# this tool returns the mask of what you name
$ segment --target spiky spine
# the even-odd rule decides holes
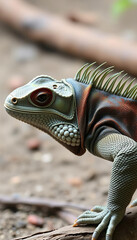
[[[113,75],[109,77],[108,76],[114,69],[114,67],[108,67],[103,70],[100,68],[106,64],[104,63],[103,63],[94,69],[91,68],[94,67],[95,63],[94,61],[93,63],[89,64],[88,63],[81,67],[80,69],[75,76],[75,80],[82,83],[88,84],[92,84],[95,88],[111,93],[116,95],[121,96],[135,100],[137,100],[137,83],[136,79],[134,79],[128,83],[128,82],[130,79],[130,77],[124,78],[128,75],[126,74],[122,75],[123,71],[120,71],[122,72],[111,74]],[[108,77],[108,78],[106,80],[106,77]],[[126,85],[127,83],[127,87]]]

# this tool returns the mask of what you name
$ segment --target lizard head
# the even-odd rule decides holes
[[[80,135],[78,127],[76,111],[75,94],[72,86],[65,80],[58,81],[48,76],[38,76],[27,84],[21,87],[16,89],[8,95],[5,101],[5,107],[8,113],[12,116],[18,119],[36,127],[50,135],[67,148],[71,151],[76,154],[81,155],[80,150]]]

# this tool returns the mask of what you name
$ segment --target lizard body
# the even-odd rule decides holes
[[[107,207],[95,206],[92,211],[87,211],[80,215],[73,226],[84,224],[98,224],[92,239],[96,240],[102,231],[107,227],[106,240],[111,240],[114,231],[117,225],[123,218],[125,210],[131,199],[133,194],[137,187],[137,85],[134,80],[128,83],[128,77],[125,81],[125,75],[121,77],[121,72],[108,76],[113,70],[112,66],[101,71],[100,66],[92,70],[93,63],[83,66],[78,72],[73,80],[70,78],[58,81],[48,76],[39,76],[27,84],[13,91],[7,98],[5,102],[5,106],[8,113],[14,117],[30,124],[40,129],[49,134],[68,149],[75,154],[80,155],[84,154],[87,148],[93,154],[113,162],[110,185],[108,196]],[[137,200],[133,203],[137,206]]]

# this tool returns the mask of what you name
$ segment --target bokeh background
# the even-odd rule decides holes
[[[64,201],[80,204],[91,207],[96,204],[106,205],[111,168],[112,164],[93,156],[87,152],[87,153],[80,157],[75,156],[56,142],[49,136],[30,126],[10,117],[6,112],[3,105],[6,97],[13,89],[26,83],[37,75],[46,74],[58,79],[70,77],[74,77],[76,72],[87,60],[80,58],[59,51],[59,50],[35,43],[27,38],[22,36],[6,24],[0,20],[0,107],[1,110],[0,119],[0,195],[12,196],[49,198],[59,202]],[[90,19],[88,23],[84,24],[86,28],[102,31],[105,34],[114,34],[126,41],[137,44],[137,6],[121,5],[113,7],[116,1],[108,0],[68,0],[60,0],[56,1],[52,0],[28,0],[27,2],[47,12],[66,18],[72,14],[80,12],[82,19],[87,15]],[[0,204],[0,240],[4,239],[8,240],[17,237],[25,236],[43,230],[49,230],[63,226],[67,224],[63,219],[39,210],[29,207],[7,208]],[[43,219],[43,223],[40,229],[37,225],[31,224],[27,217],[33,214]],[[82,25],[84,23],[76,23]]]

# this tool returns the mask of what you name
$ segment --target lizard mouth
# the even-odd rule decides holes
[[[7,112],[11,115],[10,113],[15,112],[17,112],[18,111],[13,104],[5,101],[4,106]]]
[[[16,113],[20,113],[21,115],[21,113],[30,114],[30,112],[26,111],[22,109],[22,110],[15,108],[12,104],[6,103],[5,102],[4,106],[8,114],[14,117],[15,112]],[[33,113],[36,114],[36,113],[37,112]],[[33,114],[32,112],[31,114]]]

